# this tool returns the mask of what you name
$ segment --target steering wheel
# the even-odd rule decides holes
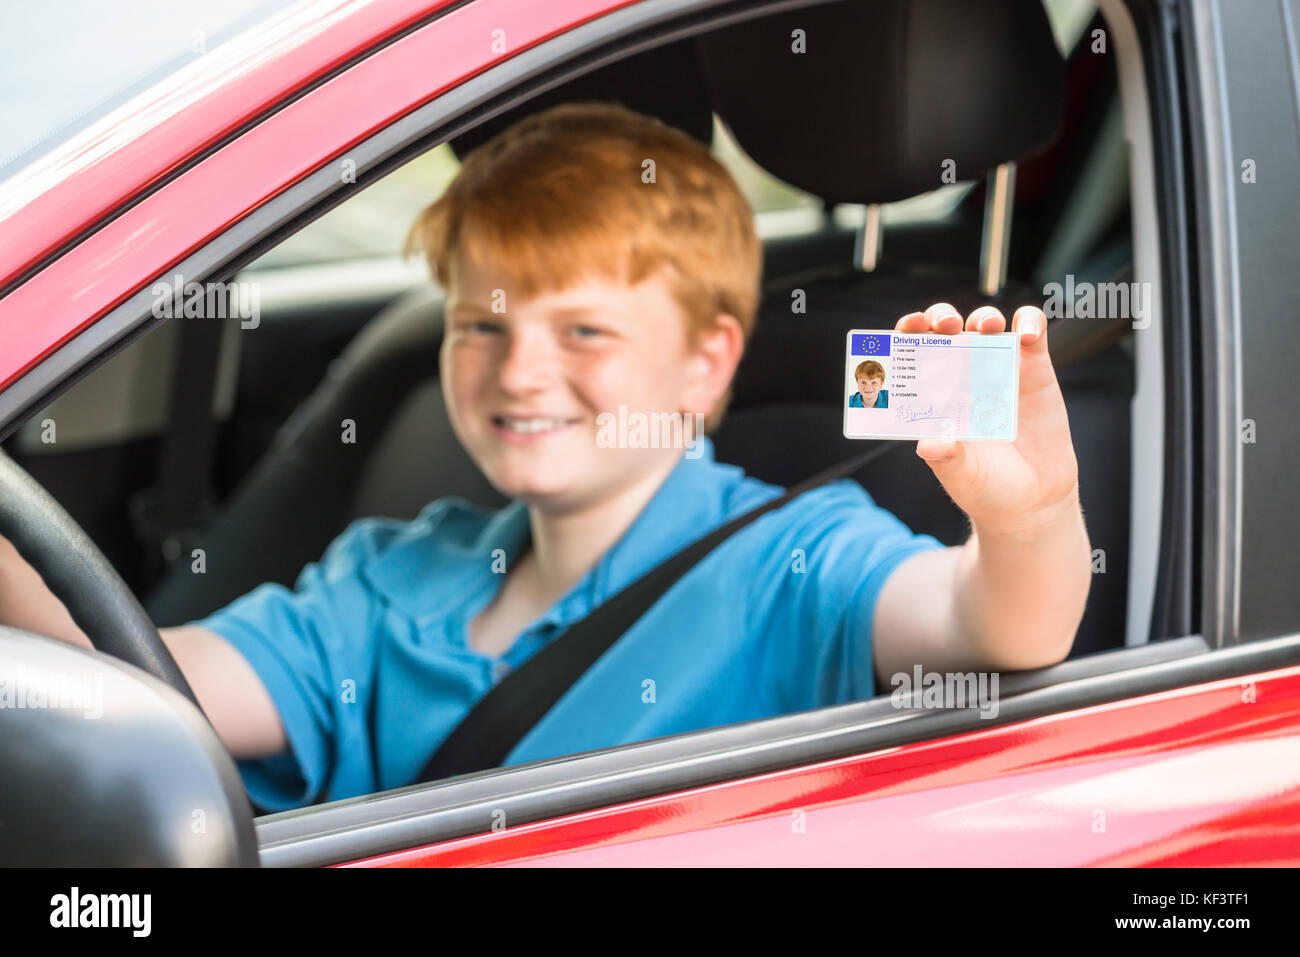
[[[46,490],[0,448],[0,534],[8,538],[23,557],[38,571],[52,592],[64,603],[74,621],[90,639],[93,647],[137,667],[168,684],[198,707],[197,699],[154,624],[124,582],[85,532]]]

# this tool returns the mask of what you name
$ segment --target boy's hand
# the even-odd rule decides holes
[[[882,588],[873,619],[874,668],[880,682],[919,663],[930,671],[1020,670],[1050,666],[1067,657],[1083,613],[1091,581],[1090,545],[1078,498],[1077,469],[1063,397],[1047,352],[1046,318],[1039,308],[1024,305],[1013,315],[1013,331],[1021,333],[1017,440],[1011,443],[927,439],[918,442],[917,453],[927,461],[947,492],[972,521],[973,535],[960,547],[918,553],[901,563]],[[963,331],[962,317],[952,305],[941,303],[898,320],[897,330],[915,334],[957,334]],[[987,305],[973,311],[964,324],[966,332],[1003,333],[1007,321],[998,309]]]
[[[1066,513],[1078,513],[1077,466],[1063,397],[1047,351],[1046,316],[1035,306],[1022,306],[1013,314],[1012,331],[1020,332],[1019,423],[1015,442],[965,442],[931,438],[918,441],[917,454],[928,462],[941,484],[982,536],[1027,536]],[[899,332],[953,335],[963,331],[963,319],[955,307],[941,302],[901,318],[895,326]],[[1006,331],[1006,319],[995,306],[983,306],[973,311],[964,322],[965,331],[992,334]]]

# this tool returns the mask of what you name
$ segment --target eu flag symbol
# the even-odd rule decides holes
[[[890,347],[890,334],[857,334],[852,337],[851,355],[878,356],[888,356]]]

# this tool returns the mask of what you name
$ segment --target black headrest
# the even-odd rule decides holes
[[[734,25],[698,38],[712,105],[751,157],[774,176],[830,202],[871,203],[897,201],[939,187],[944,160],[955,160],[955,180],[969,180],[1051,142],[1059,127],[1064,104],[1065,68],[1040,0],[843,0]],[[805,52],[794,52],[802,35]]]
[[[637,112],[654,117],[686,132],[707,145],[712,143],[713,115],[707,96],[697,49],[689,39],[645,51],[589,72],[536,96],[451,140],[452,149],[460,159],[478,146],[524,117],[563,103],[596,101],[617,102]]]

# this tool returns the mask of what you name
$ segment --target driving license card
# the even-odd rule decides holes
[[[1016,439],[1018,414],[1019,334],[1012,332],[998,334],[964,333],[956,335],[920,334],[873,330],[852,330],[846,338],[844,436],[855,439],[917,439],[935,437],[963,440],[1010,441]]]

